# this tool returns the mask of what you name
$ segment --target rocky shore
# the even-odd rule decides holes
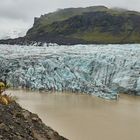
[[[55,131],[53,130],[49,127],[45,125],[37,115],[30,112],[22,108],[15,102],[12,103],[8,105],[4,105],[0,104],[0,140],[65,140],[67,139],[61,136]]]

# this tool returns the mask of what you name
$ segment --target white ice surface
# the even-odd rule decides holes
[[[117,97],[117,93],[123,92],[132,94],[140,95],[140,44],[122,45],[108,45],[86,45],[64,46],[52,45],[48,47],[44,46],[29,46],[7,45],[0,45],[0,79],[6,79],[9,84],[14,87],[27,87],[31,89],[48,90],[53,90],[62,91],[66,90],[75,92],[79,92],[92,94],[101,97],[109,99],[113,99]]]

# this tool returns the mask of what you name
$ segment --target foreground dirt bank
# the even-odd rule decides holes
[[[61,136],[56,132],[49,127],[45,125],[37,115],[30,112],[22,108],[15,102],[14,102],[9,105],[1,105],[0,103],[0,140],[67,140],[67,139]]]

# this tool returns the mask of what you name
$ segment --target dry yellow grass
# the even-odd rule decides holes
[[[7,105],[13,102],[15,100],[13,98],[8,95],[4,94],[5,95],[0,95],[0,104]]]
[[[5,91],[6,87],[6,85],[2,82],[0,82],[0,104],[7,105],[14,101],[14,99],[10,96],[2,93]]]

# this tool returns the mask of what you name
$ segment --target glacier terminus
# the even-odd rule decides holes
[[[14,88],[27,88],[32,90],[51,91],[68,91],[78,93],[89,94],[93,95],[107,99],[117,99],[119,94],[122,93],[140,95],[140,44],[110,45],[85,45],[61,46],[54,44],[39,46],[30,46],[8,45],[0,45],[0,80],[6,80],[7,84]]]

